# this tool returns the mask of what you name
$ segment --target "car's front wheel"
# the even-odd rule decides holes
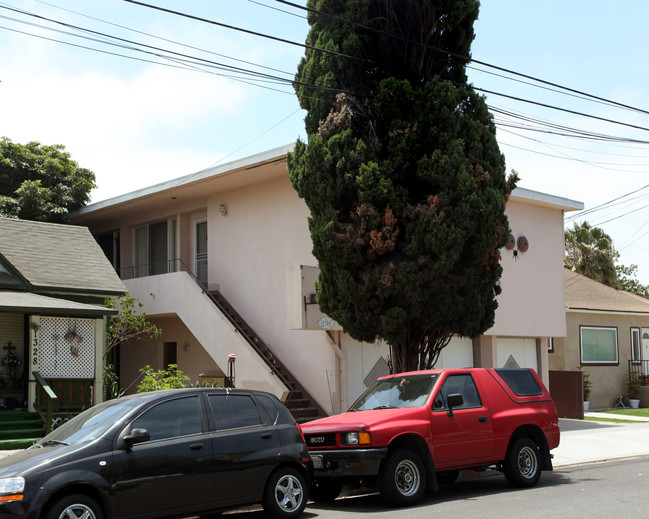
[[[307,500],[305,479],[299,471],[288,467],[278,469],[272,474],[267,483],[262,504],[265,511],[274,518],[290,518],[295,517],[302,513],[306,505]]]
[[[103,519],[103,513],[100,507],[95,500],[83,494],[72,494],[63,496],[55,501],[48,507],[47,511],[43,517],[45,519]]]
[[[399,449],[389,453],[384,461],[378,478],[379,490],[386,501],[393,506],[409,506],[415,504],[423,498],[426,488],[426,475],[424,466],[419,456],[407,449]]]
[[[518,439],[513,443],[503,464],[503,471],[506,478],[511,485],[517,487],[522,488],[534,486],[540,478],[541,472],[541,466],[539,449],[535,442],[530,438],[524,437]]]

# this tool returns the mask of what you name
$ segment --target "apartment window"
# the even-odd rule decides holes
[[[591,327],[581,326],[580,332],[581,360],[582,364],[618,364],[618,341],[616,328],[598,327]]]
[[[176,220],[168,220],[136,228],[133,233],[134,241],[134,277],[139,277],[166,273],[175,271],[176,247]]]
[[[195,257],[196,263],[195,267],[196,277],[203,286],[207,286],[208,282],[208,246],[207,221],[201,221],[196,223],[195,230],[196,228],[195,237],[196,235],[195,251],[196,249]]]
[[[547,351],[550,353],[553,353],[554,351],[554,345],[553,338],[551,337],[547,337],[546,340]]]
[[[640,363],[641,358],[641,343],[640,328],[630,328],[631,336],[631,361]]]

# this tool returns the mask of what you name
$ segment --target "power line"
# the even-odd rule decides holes
[[[434,46],[406,38],[358,23],[335,15],[296,4],[287,0],[274,0],[277,2],[302,10],[337,20],[341,22],[356,26],[372,32],[379,33],[390,37],[396,39],[451,56],[460,60],[466,64],[472,62],[490,68],[526,79],[534,81],[547,86],[556,88],[603,103],[612,105],[629,110],[643,113],[649,115],[649,111],[598,96],[529,75],[517,72],[513,70],[498,66]]]

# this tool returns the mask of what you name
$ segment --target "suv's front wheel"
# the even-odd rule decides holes
[[[417,455],[408,449],[399,449],[389,453],[384,461],[378,477],[379,490],[386,501],[394,506],[409,506],[415,504],[423,498],[426,488],[426,475],[423,463]]]

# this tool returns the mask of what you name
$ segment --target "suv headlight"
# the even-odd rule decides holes
[[[371,443],[370,438],[370,434],[367,432],[349,432],[345,434],[344,433],[343,438],[344,444],[349,445],[368,445]]]
[[[0,478],[0,502],[13,501],[19,500],[23,498],[22,492],[24,491],[25,485],[25,479],[22,477],[12,477],[10,478]]]

